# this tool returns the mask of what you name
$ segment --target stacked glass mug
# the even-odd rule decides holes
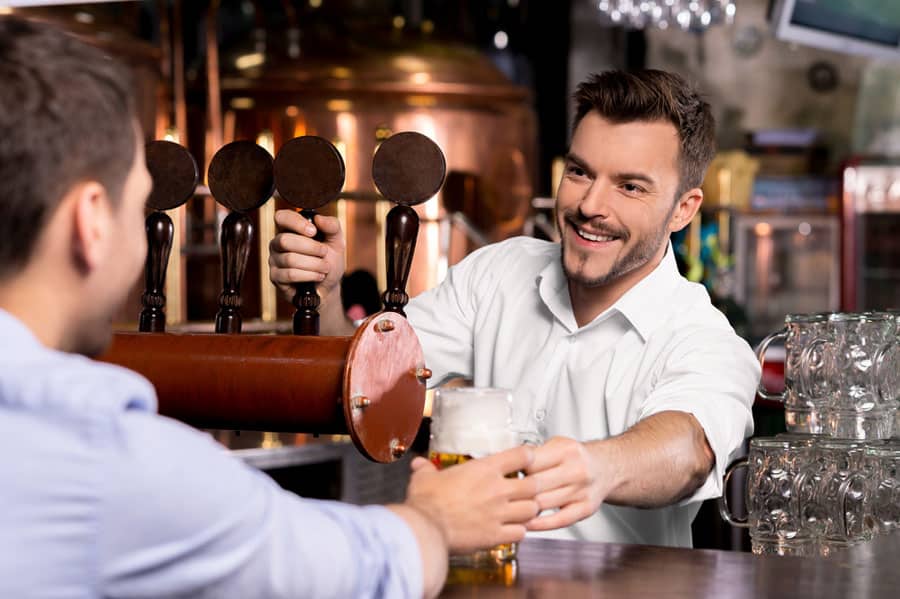
[[[719,506],[724,519],[734,525],[749,528],[753,553],[787,555],[824,555],[871,539],[875,534],[891,532],[900,527],[900,432],[897,404],[900,393],[900,312],[874,312],[858,314],[842,313],[786,316],[784,329],[764,339],[757,352],[762,365],[771,342],[781,338],[785,346],[785,391],[775,395],[760,385],[759,396],[784,402],[787,433],[771,438],[752,438],[747,457],[731,465],[726,473],[725,487],[738,469],[746,468],[747,517],[739,518],[733,515],[725,495]]]

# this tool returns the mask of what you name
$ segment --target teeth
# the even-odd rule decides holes
[[[580,229],[576,228],[577,234],[584,239],[595,242],[601,242],[612,241],[616,239],[616,237],[605,235],[593,235],[586,232]]]

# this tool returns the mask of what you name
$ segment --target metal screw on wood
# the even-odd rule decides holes
[[[397,438],[391,440],[390,446],[391,448],[391,452],[394,458],[400,458],[405,454],[407,450],[407,446],[399,442]]]
[[[394,330],[395,326],[392,320],[384,319],[379,321],[376,325],[376,329],[380,332],[389,332]]]
[[[417,368],[415,372],[415,376],[423,382],[429,380],[433,374],[431,370],[425,367],[420,367],[422,368]]]
[[[353,408],[361,409],[365,408],[371,405],[371,400],[365,396],[355,396],[351,399]]]

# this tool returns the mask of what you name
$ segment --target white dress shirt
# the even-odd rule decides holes
[[[723,471],[752,429],[751,407],[761,370],[749,345],[735,334],[723,314],[713,307],[704,286],[688,282],[678,273],[671,246],[659,266],[589,324],[579,328],[574,318],[558,244],[520,237],[482,248],[451,268],[443,284],[414,298],[405,309],[422,343],[434,385],[456,375],[472,379],[475,385],[506,388],[514,391],[514,425],[520,429],[537,428],[545,440],[560,435],[583,441],[603,439],[620,434],[642,419],[659,412],[673,410],[691,413],[703,428],[715,456],[715,466],[706,481],[693,495],[677,504],[656,510],[603,505],[596,514],[570,527],[541,535],[573,539],[691,547],[690,525],[702,500],[721,495]]]

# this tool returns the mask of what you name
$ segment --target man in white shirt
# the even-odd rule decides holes
[[[714,121],[708,104],[677,75],[651,70],[635,73],[607,72],[592,77],[578,87],[575,127],[556,206],[560,245],[519,237],[481,249],[452,268],[443,284],[413,299],[405,310],[420,338],[436,384],[454,375],[471,378],[476,385],[513,389],[517,426],[538,428],[546,440],[527,472],[539,485],[538,501],[544,512],[529,523],[529,529],[565,538],[691,546],[690,525],[703,499],[720,495],[724,467],[752,429],[751,407],[760,369],[748,344],[735,335],[723,315],[712,306],[704,287],[687,282],[677,271],[668,236],[691,222],[703,199],[699,186],[714,151]],[[275,219],[282,232],[271,242],[270,277],[289,296],[293,282],[316,281],[323,299],[323,331],[347,332],[336,292],[341,273],[343,240],[337,219],[318,216],[314,227],[292,211],[279,211]],[[326,235],[322,244],[311,239],[317,226]]]

